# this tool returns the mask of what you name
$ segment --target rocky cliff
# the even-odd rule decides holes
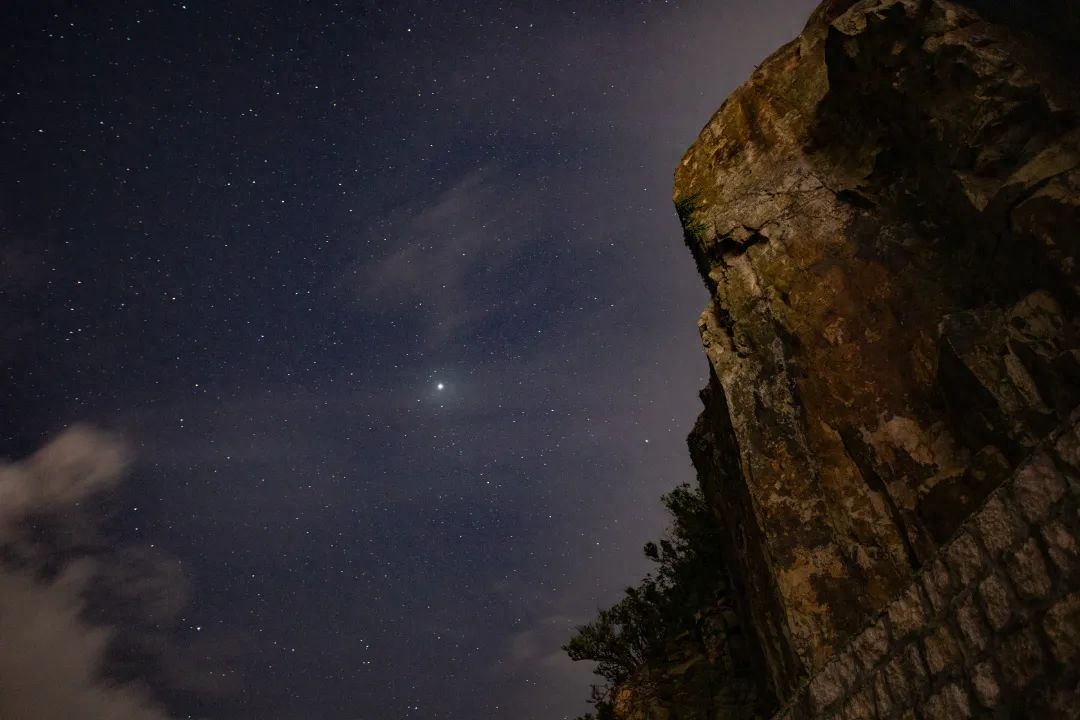
[[[725,558],[741,604],[737,611],[760,645],[760,675],[781,703],[795,697],[884,609],[909,589],[983,506],[1055,432],[1064,432],[1080,399],[1080,65],[1077,61],[1080,12],[1071,0],[1022,3],[987,0],[826,0],[800,37],[768,58],[710,120],[677,169],[674,198],[690,249],[712,297],[698,323],[711,370],[704,410],[688,442],[706,497],[727,528]],[[1075,471],[1058,459],[1054,471],[1063,488]],[[1071,538],[1076,536],[1077,513],[1059,509]],[[1053,570],[1053,582],[1076,582],[1065,570]],[[1039,538],[1039,518],[1023,535]],[[1044,538],[1034,543],[1039,554],[1051,552]],[[1076,502],[1068,492],[1054,502]],[[1032,627],[1034,614],[1016,622]]]

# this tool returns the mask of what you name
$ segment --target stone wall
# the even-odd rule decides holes
[[[956,720],[967,718],[1080,718],[1080,432],[1080,422],[1074,421],[1023,464],[1013,477],[996,490],[912,582],[798,692],[776,718],[780,720],[891,720],[895,719]]]

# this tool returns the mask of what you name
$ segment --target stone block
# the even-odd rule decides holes
[[[1055,444],[1055,449],[1058,455],[1063,461],[1080,472],[1080,423],[1076,423],[1068,430],[1063,433]]]
[[[884,666],[882,672],[888,687],[890,697],[894,705],[898,707],[909,707],[917,699],[914,688],[905,668],[906,663],[902,655],[895,655]]]
[[[930,698],[922,707],[922,713],[925,720],[964,720],[971,717],[971,704],[967,691],[955,683],[951,683],[946,685],[937,693]]]
[[[954,590],[949,571],[941,557],[937,557],[928,564],[920,575],[920,580],[933,610],[937,613],[944,612],[953,596]]]
[[[849,648],[842,653],[838,655],[835,659],[826,669],[845,689],[845,693],[849,691],[855,686],[858,675],[858,666]]]
[[[985,708],[992,709],[998,706],[1001,696],[1000,686],[992,665],[988,662],[983,662],[974,667],[971,674],[971,683],[977,702]]]
[[[954,617],[962,639],[972,655],[977,654],[986,648],[989,640],[989,630],[985,624],[976,606],[973,598],[969,596],[957,605],[954,613]]]
[[[996,558],[1020,541],[1025,533],[1025,527],[1014,510],[1004,498],[1004,494],[999,492],[992,495],[974,519],[975,527],[984,546],[992,557]]]
[[[1075,575],[1080,567],[1080,543],[1070,528],[1061,519],[1055,519],[1042,527],[1040,533],[1045,543],[1050,560],[1062,578],[1067,580]]]
[[[1052,655],[1057,662],[1064,666],[1072,666],[1080,657],[1080,593],[1074,593],[1059,601],[1047,611],[1042,623]]]
[[[967,531],[962,531],[946,549],[944,554],[947,563],[962,588],[970,586],[983,574],[985,566],[982,555],[972,535]]]
[[[873,696],[877,712],[879,717],[884,718],[893,716],[895,707],[889,688],[886,681],[884,672],[880,672],[874,675],[872,683],[873,687]]]
[[[845,704],[841,717],[845,720],[872,720],[878,717],[868,689],[865,686],[853,692],[851,696]]]
[[[1066,490],[1066,481],[1047,452],[1041,452],[1030,460],[1025,466],[1018,471],[1012,484],[1012,491],[1015,504],[1025,519],[1032,523],[1041,520],[1064,495]]]
[[[936,676],[961,663],[963,658],[959,643],[954,633],[948,625],[942,624],[923,640],[924,656],[931,675]]]
[[[1036,678],[1042,675],[1043,658],[1039,642],[1034,633],[1029,627],[1010,635],[1003,641],[999,652],[1002,674],[1005,684],[1015,691],[1021,691]]]
[[[819,712],[835,704],[846,695],[856,679],[856,669],[854,659],[848,654],[842,654],[827,664],[815,678],[810,683],[809,692],[816,711]]]
[[[919,589],[916,585],[912,584],[905,592],[888,607],[887,614],[894,638],[899,640],[923,628],[927,621],[927,611]]]
[[[866,628],[851,642],[852,653],[863,671],[868,671],[876,665],[888,650],[890,641],[890,633],[884,622],[880,619]]]
[[[1033,600],[1045,598],[1051,591],[1051,582],[1043,556],[1034,538],[1029,538],[1009,560],[1006,567],[1016,593],[1025,600]]]
[[[985,615],[990,625],[995,631],[999,631],[1007,625],[1013,614],[1013,605],[1007,584],[996,574],[983,580],[978,587],[978,593]]]
[[[912,642],[903,650],[903,654],[911,687],[917,697],[921,697],[927,692],[930,682],[925,663],[918,642]]]

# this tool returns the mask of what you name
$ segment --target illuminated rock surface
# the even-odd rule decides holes
[[[713,297],[698,323],[712,372],[703,412],[688,442],[705,491],[729,532],[727,562],[742,602],[739,615],[761,648],[741,660],[758,665],[764,692],[805,703],[795,717],[892,717],[925,704],[925,717],[966,717],[983,705],[1028,703],[1026,692],[1053,699],[1057,687],[1077,687],[1069,663],[1078,655],[1075,497],[1076,451],[1051,448],[1054,433],[1070,436],[1073,410],[1080,402],[1080,276],[1080,73],[1074,56],[1080,16],[1068,2],[1017,4],[903,0],[825,1],[800,37],[768,58],[710,120],[677,169],[674,196],[688,244]],[[1004,654],[1027,659],[1031,678],[1012,678],[995,662]],[[887,607],[878,649],[865,630]],[[937,595],[921,581],[937,572],[947,589]],[[986,642],[963,636],[964,628],[985,628]]]

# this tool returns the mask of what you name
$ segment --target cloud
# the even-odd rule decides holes
[[[504,661],[508,664],[535,668],[552,666],[562,669],[571,666],[571,662],[561,647],[574,633],[576,626],[580,625],[582,621],[576,621],[566,616],[551,616],[538,619],[527,628],[515,633],[509,637]]]
[[[526,247],[539,241],[540,192],[539,181],[487,166],[464,174],[455,184],[421,207],[410,207],[392,214],[378,225],[388,228],[386,237],[372,239],[382,252],[354,266],[345,281],[347,298],[365,307],[392,308],[401,316],[423,315],[425,326],[438,341],[448,338],[483,314],[497,313],[499,307],[509,301],[521,302],[523,280],[520,267],[512,272]]]
[[[0,717],[16,720],[66,720],[77,717],[86,720],[164,720],[167,716],[154,705],[144,691],[132,685],[110,685],[98,676],[110,639],[108,629],[90,626],[81,619],[82,604],[80,595],[85,579],[78,568],[71,568],[54,581],[42,582],[22,573],[0,572],[0,684]]]
[[[586,688],[596,682],[591,663],[573,662],[560,647],[570,639],[580,622],[562,614],[534,619],[525,628],[509,636],[504,652],[491,669],[494,677],[504,684],[516,683],[519,687],[514,702],[517,707],[550,708],[550,717],[569,717],[569,713],[560,715],[551,706],[550,688]],[[581,692],[578,697],[565,697],[561,712],[568,713],[575,704],[574,713],[584,712],[587,692]]]
[[[0,540],[4,537],[4,529],[28,514],[55,510],[73,505],[97,492],[114,486],[120,481],[128,461],[128,450],[118,439],[85,426],[77,425],[68,429],[26,460],[0,467]]]
[[[81,425],[65,431],[24,461],[0,464],[0,542],[10,566],[0,566],[0,719],[23,720],[164,720],[169,716],[153,702],[147,690],[134,684],[113,682],[104,677],[105,661],[117,628],[89,622],[86,596],[92,589],[113,588],[105,594],[140,603],[151,597],[150,612],[162,617],[176,611],[171,589],[176,585],[147,567],[146,557],[137,554],[123,563],[110,562],[111,556],[71,558],[57,570],[42,565],[58,563],[58,557],[48,557],[22,530],[29,516],[76,511],[81,502],[120,483],[129,461],[128,449],[118,438]],[[10,558],[18,559],[17,567],[11,567]]]

